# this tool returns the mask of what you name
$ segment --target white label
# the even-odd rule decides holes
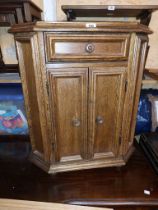
[[[86,28],[96,28],[96,23],[86,23]]]
[[[146,195],[150,195],[150,191],[148,190],[144,190],[144,194]]]
[[[115,10],[115,6],[111,5],[112,6],[108,6],[108,10],[114,11]]]

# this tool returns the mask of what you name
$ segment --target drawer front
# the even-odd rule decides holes
[[[62,35],[50,34],[46,34],[46,41],[47,61],[50,62],[56,60],[73,60],[77,59],[88,60],[127,60],[128,58],[129,46],[129,42],[130,36],[125,34],[121,35],[107,35],[109,36],[101,35],[88,36],[86,35],[78,35],[74,36],[70,35]]]

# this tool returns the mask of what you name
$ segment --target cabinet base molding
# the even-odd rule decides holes
[[[120,158],[116,159],[115,157],[112,161],[112,159],[106,160],[108,159],[104,160],[97,160],[91,161],[93,160],[88,160],[84,162],[76,163],[78,162],[66,164],[65,165],[60,163],[61,164],[52,165],[49,170],[49,173],[55,173],[64,172],[80,170],[91,169],[96,168],[111,167],[118,166],[116,167],[120,166],[124,166],[125,164],[124,160]]]
[[[135,151],[135,147],[132,145],[129,149],[125,156],[124,155],[124,160],[126,163],[134,152]]]
[[[32,152],[29,157],[29,160],[37,166],[42,169],[46,172],[50,171],[49,170],[49,164],[46,163],[43,158],[36,154],[37,153]]]
[[[34,153],[32,153],[29,158],[31,162],[32,162],[40,168],[47,172],[51,174],[62,172],[66,172],[71,171],[90,169],[97,168],[121,166],[123,166],[126,164],[124,160],[121,158],[115,158],[111,159],[111,158],[104,160],[106,159],[99,160],[95,160],[77,161],[79,162],[75,161],[73,163],[73,161],[68,164],[69,163],[65,163],[61,164],[62,163],[56,164],[51,164],[50,167],[48,163],[47,165],[46,162]]]

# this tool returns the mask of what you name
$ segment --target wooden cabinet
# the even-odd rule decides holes
[[[30,0],[1,0],[0,9],[0,26],[8,26],[16,24],[18,24],[26,22],[30,22],[34,21],[41,20],[41,14],[42,10]]]
[[[72,22],[52,23],[38,22],[13,27],[11,31],[15,34],[16,43],[22,82],[29,125],[32,145],[32,150],[31,160],[37,165],[50,173],[83,169],[125,165],[131,152],[132,148],[141,83],[148,43],[148,36],[151,32],[147,26],[132,22],[96,22],[96,28],[87,28],[87,22]]]

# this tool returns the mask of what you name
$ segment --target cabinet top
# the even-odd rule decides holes
[[[57,32],[98,32],[117,33],[142,33],[151,34],[152,32],[148,27],[148,26],[141,24],[137,22],[89,22],[49,22],[39,21],[35,23],[30,23],[18,24],[14,25],[8,32],[15,33],[32,32],[36,31]]]

